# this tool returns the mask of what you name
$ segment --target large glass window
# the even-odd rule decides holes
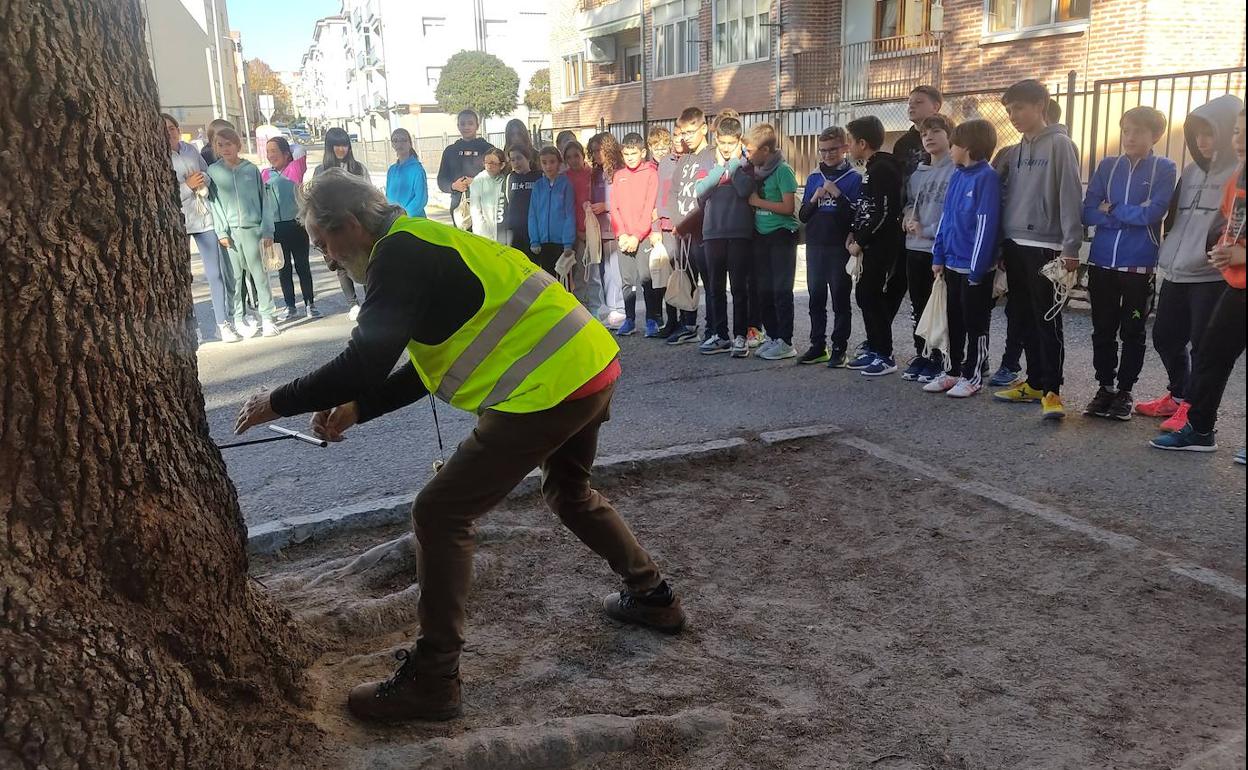
[[[714,0],[713,28],[714,32],[714,61],[716,65],[731,64],[770,58],[770,39],[769,12],[770,0]]]
[[[581,52],[563,57],[563,91],[566,98],[575,97],[585,89],[587,81],[587,75],[585,59]]]
[[[1021,31],[1088,19],[1090,14],[1090,0],[985,0],[988,32],[992,33]]]
[[[678,0],[655,6],[653,10],[654,71],[656,78],[697,72],[699,64],[699,43],[694,42],[698,37],[698,25],[697,20],[700,0]]]
[[[874,39],[883,39],[895,37],[920,35],[930,30],[932,0],[877,0],[875,11]]]

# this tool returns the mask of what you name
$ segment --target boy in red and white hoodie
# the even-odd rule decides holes
[[[644,138],[639,133],[628,133],[621,144],[624,167],[616,170],[610,184],[609,213],[620,251],[620,271],[623,291],[625,320],[616,333],[620,336],[630,336],[637,330],[635,322],[637,290],[640,286],[645,300],[645,337],[658,337],[662,315],[662,294],[657,295],[649,274],[650,236],[654,219],[658,189],[658,167],[646,158],[647,146]]]

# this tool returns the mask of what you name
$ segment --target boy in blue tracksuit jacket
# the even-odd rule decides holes
[[[574,192],[570,179],[559,171],[562,161],[557,148],[545,146],[538,155],[543,176],[535,184],[531,196],[528,214],[528,230],[531,243],[531,259],[552,275],[556,275],[555,266],[562,256],[573,252],[576,236],[576,222],[574,214]]]
[[[965,398],[974,395],[982,389],[981,371],[988,354],[990,316],[993,303],[993,274],[1000,238],[1002,197],[1000,178],[988,161],[996,147],[996,133],[991,123],[983,120],[972,120],[956,126],[952,137],[950,154],[958,168],[950,180],[933,248],[932,271],[938,276],[943,276],[946,284],[949,339],[948,369],[944,376],[936,378],[923,387],[926,392],[946,392],[950,397]]]
[[[1083,224],[1096,227],[1089,258],[1088,287],[1092,313],[1093,361],[1099,388],[1084,414],[1129,421],[1133,410],[1132,389],[1143,367],[1146,345],[1146,321],[1151,309],[1163,220],[1167,214],[1175,186],[1176,166],[1170,159],[1155,155],[1151,148],[1164,135],[1167,124],[1165,116],[1154,108],[1142,106],[1126,111],[1120,119],[1122,155],[1103,159],[1089,185],[1083,204]]]
[[[852,320],[852,279],[846,272],[849,255],[846,246],[853,214],[853,203],[857,199],[862,182],[861,173],[844,157],[848,139],[843,128],[833,125],[822,132],[818,139],[819,166],[806,180],[798,219],[806,225],[807,279],[810,297],[809,310],[811,323],[810,348],[798,361],[804,364],[826,363],[831,368],[845,367]],[[827,301],[830,293],[834,320],[829,349],[827,345]]]

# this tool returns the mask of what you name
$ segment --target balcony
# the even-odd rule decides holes
[[[376,52],[371,50],[360,52],[356,58],[356,70],[361,71],[380,68],[380,58]]]
[[[923,84],[939,85],[941,76],[941,32],[926,32],[921,34],[885,38],[849,44],[831,49],[794,54],[795,79],[797,86],[797,106],[805,107],[880,101],[905,100],[915,86]]]

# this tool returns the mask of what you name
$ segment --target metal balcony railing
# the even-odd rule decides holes
[[[797,53],[794,57],[799,106],[819,106],[833,104],[905,99],[914,87],[921,84],[939,85],[941,74],[941,33],[926,32],[921,34],[892,37],[860,42],[825,50]]]

